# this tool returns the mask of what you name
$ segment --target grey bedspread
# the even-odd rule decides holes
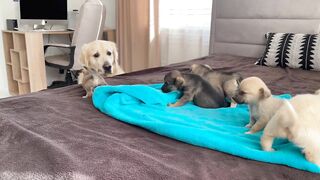
[[[194,146],[163,137],[134,126],[123,123],[101,113],[93,107],[90,99],[82,99],[81,97],[85,92],[78,85],[52,90],[48,90],[23,96],[18,96],[0,100],[0,179],[134,179],[248,179],[320,179],[320,175],[310,173],[283,166],[253,161],[211,150]],[[190,63],[206,63],[214,66],[217,70],[241,72],[245,76],[258,76],[265,80],[274,93],[301,93],[312,92],[320,87],[320,73],[300,70],[274,68],[257,66],[253,65],[255,59],[230,56],[213,56],[175,65],[145,70],[107,79],[108,83],[113,85],[120,84],[153,83],[161,82],[164,74],[173,69],[187,70]]]

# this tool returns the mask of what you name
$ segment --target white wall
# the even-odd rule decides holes
[[[6,19],[18,19],[20,15],[19,14],[19,3],[15,2],[12,0],[0,0],[0,29],[2,30],[6,28]],[[0,98],[4,96],[8,95],[7,87],[6,72],[4,58],[3,47],[2,38],[2,34],[0,34]],[[116,26],[116,0],[101,0],[104,4],[106,7],[107,14],[105,27],[110,28],[114,29]],[[86,0],[68,0],[68,10],[71,11],[74,9],[79,9],[81,5]],[[50,76],[53,73],[58,72],[56,71],[51,73],[50,72]]]
[[[2,41],[2,36],[0,35],[0,66],[0,98],[7,95],[7,83],[6,76],[5,65],[3,51],[3,43],[1,43]],[[0,18],[0,27],[2,30],[4,27],[4,22],[2,18]],[[0,17],[2,16],[2,11],[0,11]],[[2,4],[0,1],[0,6],[2,6]]]
[[[18,18],[18,14],[19,8],[18,3],[16,3],[11,0],[3,0],[1,1],[0,2],[0,28],[1,30],[6,28],[6,19],[14,19]],[[1,32],[0,39],[0,97],[8,96],[6,72],[4,56],[3,49],[2,33]]]

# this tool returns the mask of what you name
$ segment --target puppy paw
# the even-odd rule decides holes
[[[233,108],[237,107],[237,103],[233,103],[233,101],[230,105],[231,108]]]
[[[250,123],[245,126],[247,128],[251,128],[252,127],[252,123],[251,125]]]
[[[316,162],[313,154],[312,153],[312,152],[304,150],[306,151],[304,151],[305,157],[306,159],[311,162],[315,163]]]
[[[275,150],[271,147],[267,147],[269,148],[263,148],[264,151],[270,152],[274,152]]]
[[[245,134],[252,134],[254,133],[250,131],[246,131],[248,132],[245,132]]]
[[[177,102],[176,103],[168,104],[169,107],[177,107],[181,106],[181,103]]]
[[[86,96],[82,96],[82,98],[88,98],[88,95],[84,95]]]

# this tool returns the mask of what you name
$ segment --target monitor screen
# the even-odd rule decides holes
[[[20,13],[21,19],[35,19],[54,20],[66,20],[67,18],[67,0],[20,0]]]

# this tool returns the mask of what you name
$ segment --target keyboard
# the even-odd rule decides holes
[[[63,31],[67,31],[67,29],[47,29],[49,30],[45,29],[40,29],[38,30],[31,30],[34,31],[46,32],[50,32]]]
[[[20,31],[28,31],[43,32],[55,32],[66,31],[70,31],[66,29],[40,29],[34,30],[30,29],[32,30],[28,29],[30,30],[18,28],[14,28],[15,30]]]

